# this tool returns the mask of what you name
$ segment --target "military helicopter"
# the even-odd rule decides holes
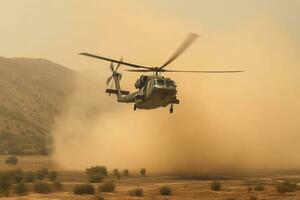
[[[164,64],[159,67],[152,67],[135,64],[123,61],[123,58],[117,60],[96,55],[88,53],[79,53],[82,55],[99,59],[111,62],[110,67],[112,74],[108,79],[107,77],[106,85],[110,85],[109,84],[113,78],[114,79],[115,89],[106,89],[106,93],[110,94],[116,94],[118,102],[133,103],[134,105],[133,109],[147,109],[145,110],[154,109],[170,105],[169,113],[173,113],[173,104],[179,104],[179,100],[176,95],[177,93],[177,87],[176,83],[171,79],[160,75],[164,72],[170,72],[201,73],[236,73],[243,72],[239,70],[223,71],[210,71],[204,70],[197,71],[173,70],[169,70],[165,68],[170,64],[179,56],[197,39],[198,35],[196,34],[189,34],[188,36],[175,52]],[[141,75],[139,79],[135,82],[135,87],[137,91],[131,93],[127,91],[121,89],[120,82],[122,75],[117,71],[122,64],[129,67],[136,68],[137,69],[130,69],[124,70],[130,72],[144,72],[142,73],[152,72],[152,75]],[[117,66],[113,67],[116,62]]]

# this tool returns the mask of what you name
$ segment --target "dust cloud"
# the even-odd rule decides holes
[[[147,111],[141,110],[134,112],[132,104],[118,104],[115,96],[109,96],[104,93],[104,78],[109,75],[108,71],[102,72],[95,71],[88,73],[78,72],[76,84],[76,90],[68,100],[65,113],[57,118],[54,133],[55,152],[54,157],[64,169],[84,169],[89,166],[99,164],[105,165],[110,169],[114,168],[135,170],[144,167],[153,173],[185,174],[200,173],[215,173],[231,171],[246,171],[287,169],[296,169],[300,167],[299,152],[300,127],[299,122],[300,106],[299,69],[298,50],[290,38],[279,25],[267,20],[256,20],[251,23],[226,33],[220,39],[219,35],[201,39],[201,48],[195,53],[192,60],[184,60],[187,66],[208,66],[200,69],[242,69],[246,72],[239,74],[163,74],[174,79],[178,86],[178,97],[182,103],[175,106],[175,113],[169,114],[168,108]],[[139,75],[129,75],[125,72],[121,84],[124,89],[132,89],[132,83]]]

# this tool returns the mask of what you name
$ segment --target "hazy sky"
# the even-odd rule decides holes
[[[156,65],[163,63],[181,41],[186,33],[193,32],[200,33],[203,37],[193,50],[201,50],[201,43],[209,43],[209,40],[219,41],[224,40],[224,36],[232,33],[241,27],[246,27],[250,23],[264,21],[278,27],[288,35],[290,41],[298,45],[300,44],[300,34],[299,17],[300,1],[296,0],[190,0],[183,1],[165,0],[128,0],[124,1],[118,0],[105,1],[101,0],[30,0],[24,1],[16,0],[1,0],[0,15],[0,30],[1,34],[0,43],[0,56],[9,57],[38,57],[47,58],[73,68],[85,67],[88,61],[75,54],[82,51],[89,51],[115,57],[123,56],[131,60],[145,64]],[[197,57],[201,54],[188,54],[186,58]],[[97,63],[88,63],[95,66]],[[254,30],[248,29],[249,33]]]

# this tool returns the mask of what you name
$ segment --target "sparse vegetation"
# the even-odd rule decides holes
[[[43,168],[41,169],[36,171],[36,178],[39,180],[44,180],[48,174],[48,169],[47,168]]]
[[[146,168],[142,168],[140,171],[140,173],[142,176],[146,176]]]
[[[48,173],[48,177],[50,181],[54,182],[56,180],[57,176],[57,172],[55,171],[51,171]]]
[[[15,186],[15,190],[16,194],[20,196],[27,195],[28,193],[28,187],[25,183],[21,182],[23,183],[17,183]]]
[[[159,191],[161,195],[165,195],[168,196],[172,194],[172,189],[168,186],[162,186]]]
[[[57,191],[59,191],[63,190],[63,184],[62,183],[58,181],[54,181],[53,184],[53,189]]]
[[[21,182],[22,181],[24,177],[24,173],[22,169],[18,169],[16,170],[11,172],[11,176],[12,176],[14,182],[17,183]]]
[[[137,188],[129,191],[129,195],[132,196],[142,197],[143,195],[143,189],[141,188]]]
[[[98,187],[98,190],[102,192],[114,192],[116,186],[115,185],[113,182],[107,182],[103,184]]]
[[[35,183],[34,184],[34,190],[36,193],[47,194],[52,192],[52,189],[50,184],[46,182],[37,182]]]
[[[297,183],[291,182],[293,181],[286,180],[282,182],[277,184],[276,186],[276,190],[280,193],[295,192],[297,188]]]
[[[129,170],[128,169],[124,169],[122,174],[123,174],[124,177],[128,177],[129,175]]]
[[[33,172],[24,172],[24,182],[30,183],[34,182],[35,178],[35,173]]]
[[[12,185],[11,174],[8,172],[1,172],[0,175],[0,196],[5,196],[9,193],[9,189],[10,189]]]
[[[255,185],[254,188],[255,191],[264,191],[265,188],[263,184],[261,183],[259,183]]]
[[[119,180],[121,178],[121,174],[118,169],[114,169],[113,172],[114,176],[116,176]]]
[[[15,155],[11,155],[10,157],[9,155],[5,161],[6,164],[12,165],[16,165],[18,163],[18,159]]]
[[[221,183],[217,181],[213,181],[210,186],[210,189],[214,191],[220,191],[221,190],[222,184]]]
[[[75,185],[73,189],[73,193],[78,195],[91,194],[95,194],[95,189],[93,185],[89,184],[83,184],[79,185]]]
[[[86,173],[88,177],[89,182],[92,183],[97,183],[102,182],[104,176],[107,176],[107,171],[106,167],[102,166],[94,166],[86,169]]]

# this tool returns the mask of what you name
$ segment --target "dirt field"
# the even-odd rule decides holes
[[[119,200],[133,199],[166,200],[164,199],[177,200],[211,200],[248,200],[252,196],[262,200],[280,200],[285,199],[296,200],[300,200],[300,191],[283,195],[278,193],[274,186],[274,181],[286,178],[293,179],[299,179],[296,175],[291,176],[263,177],[242,177],[228,178],[192,177],[158,176],[153,176],[141,177],[137,175],[133,175],[128,178],[116,179],[111,176],[103,181],[114,180],[116,185],[116,191],[113,193],[105,193],[101,194],[107,199],[121,199]],[[52,162],[50,158],[39,156],[21,157],[17,167],[9,167],[4,162],[5,157],[1,156],[0,159],[0,167],[1,171],[9,169],[20,168],[24,170],[35,170],[44,167],[57,170],[59,174],[58,179],[64,184],[64,190],[61,192],[55,192],[45,195],[30,192],[29,195],[19,197],[14,195],[12,191],[9,197],[4,197],[1,199],[16,200],[36,200],[40,199],[63,200],[74,200],[96,199],[94,195],[74,195],[72,192],[73,186],[87,181],[84,171],[65,171],[60,169]],[[129,191],[138,187],[144,189],[144,197],[133,197],[129,195]],[[217,180],[222,183],[222,187],[221,191],[211,191],[209,187],[212,180]],[[169,186],[172,190],[172,196],[163,196],[159,194],[159,188],[165,185]],[[263,182],[265,186],[265,191],[248,191],[248,187],[252,187],[258,182]],[[101,184],[94,184],[96,188],[97,186]]]

